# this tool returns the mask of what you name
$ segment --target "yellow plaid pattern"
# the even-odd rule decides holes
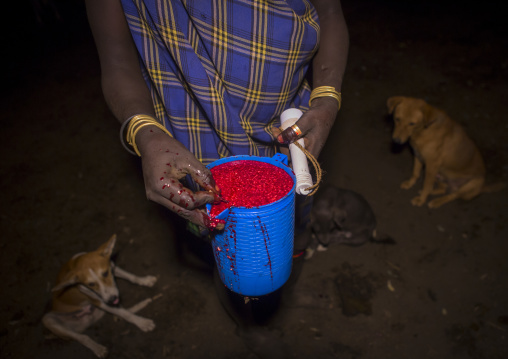
[[[238,155],[273,156],[276,148],[270,128],[279,125],[279,116],[286,108],[295,107],[304,110],[308,108],[310,89],[305,79],[307,69],[318,45],[319,29],[316,12],[307,0],[268,1],[228,0],[122,0],[125,14],[139,53],[143,72],[152,95],[157,116],[172,135],[181,142],[205,164],[226,156]]]

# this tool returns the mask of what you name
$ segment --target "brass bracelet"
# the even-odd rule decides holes
[[[340,110],[342,100],[341,93],[335,90],[335,88],[330,86],[321,86],[312,90],[309,101],[309,106],[311,106],[311,103],[314,99],[322,97],[331,97],[337,100],[338,104],[338,110]]]
[[[120,130],[119,137],[120,137],[120,141],[123,147],[130,153],[134,155],[138,155],[134,152],[126,142],[125,135],[124,136],[125,129],[130,122],[136,115],[130,117],[122,123]]]
[[[120,134],[122,143],[127,150],[131,153],[141,156],[135,141],[136,134],[144,127],[149,126],[156,126],[164,132],[169,136],[172,137],[168,130],[154,118],[151,116],[142,114],[138,114],[131,117],[123,123]],[[127,147],[123,141],[123,131],[127,125],[127,132],[125,136],[126,141],[134,150],[134,152]]]

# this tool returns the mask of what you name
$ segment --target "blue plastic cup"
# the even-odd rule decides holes
[[[215,260],[221,280],[231,290],[241,295],[255,297],[270,293],[280,288],[287,280],[291,274],[294,236],[295,190],[295,176],[288,164],[287,156],[277,153],[273,158],[250,156],[236,156],[220,159],[207,166],[211,168],[229,162],[242,160],[257,161],[271,164],[282,169],[291,176],[294,185],[287,195],[275,202],[265,205],[251,208],[241,207],[230,207],[219,214],[216,218],[226,220],[224,231],[213,231],[212,236],[212,243]]]

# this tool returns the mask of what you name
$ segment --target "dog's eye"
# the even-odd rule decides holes
[[[88,285],[89,287],[93,287],[97,284],[94,282],[89,282]]]
[[[409,125],[409,126],[413,126],[416,124],[414,122],[410,122]]]
[[[110,271],[106,271],[101,275],[105,278],[108,276],[109,272]]]

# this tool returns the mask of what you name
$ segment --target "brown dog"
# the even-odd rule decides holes
[[[148,298],[129,309],[122,308],[119,303],[119,293],[114,277],[125,279],[136,284],[149,287],[153,286],[157,279],[153,276],[140,277],[130,273],[114,265],[111,260],[111,256],[116,240],[115,234],[109,240],[94,251],[86,253],[79,253],[72,257],[62,268],[58,276],[56,285],[52,290],[52,309],[44,315],[42,322],[56,336],[66,339],[74,339],[91,350],[100,358],[107,356],[107,348],[99,344],[86,335],[81,333],[96,322],[107,312],[122,318],[135,325],[144,332],[150,331],[155,328],[154,322],[150,319],[138,316],[136,312],[142,309],[154,299]]]
[[[414,164],[412,176],[401,184],[401,188],[408,189],[412,187],[418,179],[425,165],[425,173],[423,187],[418,196],[412,199],[412,205],[421,206],[426,202],[429,195],[447,194],[432,200],[427,204],[431,208],[436,208],[458,198],[469,200],[484,192],[489,192],[501,189],[505,184],[484,186],[485,176],[485,167],[483,159],[475,144],[467,135],[463,127],[449,117],[445,112],[430,105],[420,99],[398,96],[394,96],[387,100],[388,113],[393,114],[395,125],[392,138],[397,143],[409,142],[414,151]]]

